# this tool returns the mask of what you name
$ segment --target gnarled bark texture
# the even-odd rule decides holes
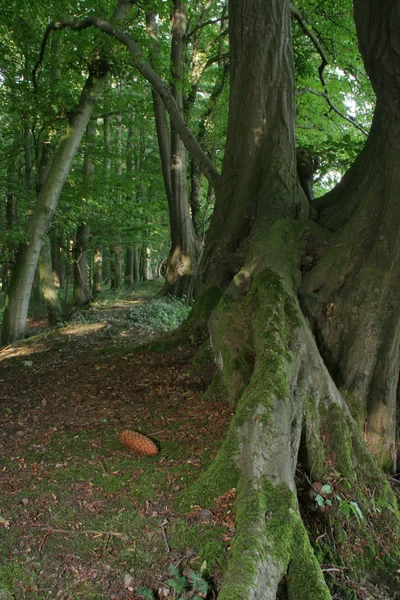
[[[228,566],[219,596],[220,600],[276,600],[281,583],[285,580],[286,596],[291,600],[322,600],[331,598],[299,513],[294,476],[300,447],[303,463],[312,481],[324,481],[332,469],[345,480],[353,494],[362,492],[372,496],[378,485],[381,500],[395,507],[396,503],[345,402],[325,364],[298,303],[297,294],[302,278],[300,267],[308,230],[313,227],[308,219],[308,202],[297,177],[294,132],[294,91],[289,2],[254,0],[250,11],[246,0],[232,0],[230,4],[231,94],[227,142],[222,174],[216,186],[216,205],[204,251],[199,284],[200,298],[222,294],[208,320],[211,343],[228,395],[237,409],[226,439],[212,465],[188,495],[197,504],[204,504],[232,487],[237,487],[236,533]],[[365,220],[358,223],[359,241],[369,236],[372,225]],[[398,514],[395,508],[391,531],[398,531]],[[396,352],[396,332],[391,331],[393,340],[392,353]],[[364,289],[369,290],[369,280],[364,272]],[[394,268],[391,255],[388,273]]]
[[[400,290],[400,208],[398,197],[400,186],[399,149],[400,143],[400,14],[395,3],[356,0],[354,4],[356,22],[361,52],[377,98],[377,103],[370,134],[362,153],[337,187],[318,203],[322,224],[335,232],[328,250],[306,279],[303,288],[306,307],[312,316],[323,354],[336,381],[354,397],[352,403],[361,421],[371,448],[380,462],[390,471],[396,468],[396,405],[400,359],[400,307],[398,301]]]

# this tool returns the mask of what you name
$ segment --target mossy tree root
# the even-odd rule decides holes
[[[236,515],[236,531],[230,559],[219,597],[223,600],[275,600],[280,582],[285,579],[289,599],[298,600],[323,600],[331,598],[299,512],[294,478],[301,439],[308,473],[322,482],[327,470],[333,467],[354,491],[365,485],[368,476],[379,485],[383,480],[382,473],[361,437],[346,405],[325,367],[310,331],[302,316],[297,301],[274,271],[267,269],[254,276],[244,295],[237,299],[224,295],[210,320],[211,343],[224,376],[225,383],[236,412],[225,441],[213,464],[190,491],[194,502],[203,506],[232,487],[237,487]],[[395,499],[390,497],[391,507],[395,506]]]

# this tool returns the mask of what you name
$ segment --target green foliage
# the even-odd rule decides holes
[[[186,318],[190,310],[187,304],[179,298],[166,298],[156,299],[152,301],[138,305],[130,309],[127,319],[132,324],[138,325],[147,330],[169,331],[178,327]]]
[[[332,486],[328,484],[324,484],[321,489],[321,493],[317,493],[315,497],[315,502],[319,508],[328,507],[333,507],[335,503],[342,515],[348,520],[353,515],[359,523],[363,520],[363,515],[359,505],[355,500],[348,500],[338,494],[334,494]]]
[[[191,598],[194,600],[201,600],[201,598],[205,598],[209,589],[209,585],[206,578],[206,574],[207,564],[204,562],[201,567],[200,572],[190,571],[188,577],[181,574],[178,568],[171,564],[169,568],[172,576],[168,581],[168,583],[173,590],[175,595],[180,593],[179,600],[184,600],[187,598]]]

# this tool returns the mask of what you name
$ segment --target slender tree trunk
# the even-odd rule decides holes
[[[157,135],[166,194],[168,202],[171,238],[171,246],[165,284],[161,294],[172,294],[179,297],[188,296],[192,277],[196,271],[200,248],[194,232],[193,225],[189,209],[187,186],[186,149],[171,121],[171,132],[169,136],[165,108],[158,93],[153,92],[153,101]],[[178,0],[174,0],[174,7],[172,19],[172,33],[171,56],[173,87],[172,92],[179,110],[183,111],[182,81],[183,69],[183,61],[185,46],[186,22],[185,6]],[[154,14],[148,14],[147,19],[148,28],[157,45],[157,35]],[[170,138],[170,148],[167,147]]]
[[[54,281],[52,263],[51,265],[50,243],[49,239],[47,235],[42,246],[39,259],[38,269],[43,297],[45,304],[49,325],[55,325],[60,318],[62,313],[61,305],[58,298],[57,289]],[[45,183],[51,165],[51,161],[53,153],[51,146],[47,143],[42,143],[42,154],[40,164],[37,185],[38,183],[38,194]]]
[[[17,260],[10,285],[3,319],[1,340],[3,344],[17,339],[22,336],[25,328],[30,294],[34,276],[42,245],[53,217],[57,202],[83,135],[94,106],[98,89],[103,79],[97,80],[90,75],[86,83],[76,110],[66,134],[63,138],[58,149],[55,154],[47,179],[40,192],[28,225],[28,232],[29,244],[24,246],[18,254]]]
[[[89,235],[89,223],[82,223],[77,226],[76,240],[76,244],[74,252],[74,305],[79,306],[86,304],[91,301],[90,286],[90,282],[87,277],[87,255]],[[86,132],[86,144],[83,171],[84,187],[85,194],[90,197],[92,192],[94,173],[95,168],[92,155],[95,142],[96,132],[96,127],[92,124],[88,124]]]
[[[130,291],[133,287],[133,261],[134,257],[133,246],[129,246],[126,251],[125,272],[125,287]]]
[[[81,306],[89,303],[91,299],[87,277],[87,251],[89,236],[89,224],[84,223],[77,226],[76,235],[76,239],[74,247],[74,280],[73,303],[76,306]]]
[[[62,255],[61,253],[62,251],[60,243],[60,240],[53,237],[51,239],[51,259],[53,274],[53,279],[56,289],[64,288],[64,273]]]
[[[138,244],[134,244],[133,251],[133,281],[135,282],[139,282],[140,280],[140,261]]]
[[[50,247],[48,238],[42,247],[39,260],[39,272],[42,292],[45,304],[49,324],[53,326],[60,320],[62,313],[61,305],[58,298],[57,290],[54,283],[51,260]]]
[[[15,222],[17,206],[14,185],[15,187],[14,166],[14,161],[13,159],[8,162],[7,175],[6,208],[5,221],[5,227],[8,240],[6,254],[6,261],[3,265],[2,288],[3,293],[8,291],[8,290],[12,267],[16,250],[15,245],[11,239],[11,235]]]
[[[25,329],[30,295],[41,248],[55,211],[58,200],[91,115],[100,88],[107,76],[103,72],[89,75],[77,105],[70,120],[69,126],[56,152],[46,181],[41,190],[27,228],[29,243],[19,251],[9,288],[2,324],[1,343],[5,344],[15,340],[22,336]],[[131,7],[132,2],[125,2],[121,0],[113,16],[116,22],[123,20]]]
[[[94,297],[101,293],[102,289],[102,275],[103,255],[103,251],[102,246],[98,245],[95,249],[94,256],[94,264],[93,281],[93,285],[92,292]]]
[[[131,124],[128,129],[126,153],[126,173],[130,188],[127,200],[132,206],[132,211],[133,209],[134,193],[132,183],[134,156],[134,141],[133,128],[132,124],[134,115],[130,114]],[[133,247],[129,242],[126,251],[126,255],[124,279],[125,287],[130,291],[133,287],[133,281],[134,271],[133,260],[134,254]]]

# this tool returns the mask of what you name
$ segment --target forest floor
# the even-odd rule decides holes
[[[189,309],[181,302],[152,298],[160,285],[155,283],[121,295],[106,294],[89,307],[74,311],[63,325],[50,329],[40,309],[29,319],[28,336],[23,342],[0,349],[0,600],[55,598],[61,600],[112,600],[187,599],[216,598],[234,533],[234,488],[215,500],[215,506],[181,506],[183,491],[208,467],[226,434],[234,410],[226,400],[204,395],[216,371],[212,361],[195,370],[192,360],[199,348],[191,339],[161,353],[146,347],[147,343],[179,325]],[[378,588],[367,581],[356,581],[347,575],[346,565],[324,564],[325,577],[329,577],[334,600],[393,600],[382,585]],[[326,521],[316,505],[302,504],[301,498],[308,495],[309,483],[299,469],[299,496],[303,517],[310,527],[314,543],[327,535]],[[118,433],[127,428],[149,436],[158,445],[158,455],[140,458],[121,444]],[[400,495],[399,479],[393,479],[394,490]]]
[[[139,345],[160,334],[150,318],[161,306],[136,313],[136,324],[127,323],[126,314],[132,315],[132,307],[147,300],[138,295],[125,295],[125,299],[75,312],[74,322],[50,331],[41,318],[30,319],[28,332],[35,336],[0,350],[0,599],[56,598],[61,599],[125,599],[168,598],[215,597],[225,559],[234,531],[232,508],[235,490],[218,499],[211,511],[197,505],[184,513],[177,504],[180,493],[211,462],[226,432],[233,413],[227,401],[206,400],[202,395],[212,379],[213,365],[197,373],[191,369],[191,361],[197,349],[190,344],[160,353],[143,349]],[[118,432],[126,428],[148,435],[160,447],[157,456],[140,458],[120,444]],[[161,310],[168,321],[168,306],[162,305]]]

